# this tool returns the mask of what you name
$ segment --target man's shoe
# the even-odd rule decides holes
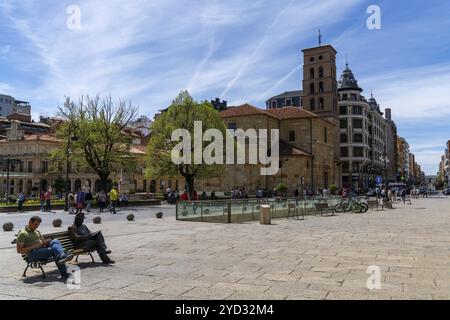
[[[105,254],[110,254],[113,252],[111,250],[107,250],[106,249]]]
[[[102,263],[105,264],[113,264],[116,262],[114,260],[108,259],[107,260],[103,260]]]
[[[74,255],[72,254],[67,254],[63,256],[58,260],[58,262],[56,263],[61,264],[71,261],[74,257]]]

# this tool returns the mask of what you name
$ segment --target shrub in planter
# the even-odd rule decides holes
[[[186,217],[187,215],[188,217],[188,211],[184,210],[186,211],[182,211],[182,216]]]
[[[9,232],[13,231],[14,226],[12,222],[8,222],[3,224],[3,229],[5,232]]]
[[[158,212],[157,214],[156,212],[156,218],[161,219],[163,217],[163,213],[162,212]]]
[[[210,210],[208,209],[206,209],[202,212],[207,215],[210,214]]]
[[[55,228],[58,228],[62,226],[62,220],[60,219],[54,219],[52,223]]]
[[[96,224],[101,224],[101,217],[97,217],[93,218],[93,223]]]
[[[127,220],[130,221],[134,221],[135,217],[134,214],[130,214],[127,216]]]

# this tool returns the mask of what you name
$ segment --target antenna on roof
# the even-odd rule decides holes
[[[323,45],[322,44],[322,36],[320,28],[319,31],[319,37],[318,35],[319,42],[319,46]]]

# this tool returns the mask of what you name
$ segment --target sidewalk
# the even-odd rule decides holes
[[[48,279],[42,279],[39,272],[32,271],[26,279],[20,277],[25,265],[10,243],[14,233],[0,233],[0,299],[450,299],[450,258],[448,253],[450,240],[450,199],[416,199],[412,205],[397,204],[395,210],[371,211],[367,214],[344,214],[334,217],[309,217],[304,221],[274,220],[272,226],[262,226],[257,223],[237,224],[212,224],[175,221],[174,217],[155,219],[144,213],[134,222],[127,222],[123,213],[119,219],[108,220],[98,226],[88,225],[94,230],[102,229],[112,253],[111,257],[117,262],[114,266],[90,265],[88,257],[81,257],[81,290],[70,290],[56,278],[55,267],[50,264],[44,268],[50,273]],[[367,290],[368,266],[379,266],[381,271],[381,290]],[[42,233],[54,232],[50,226],[43,226]]]

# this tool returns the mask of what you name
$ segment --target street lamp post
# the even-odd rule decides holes
[[[385,153],[378,159],[383,162],[385,166],[384,169],[384,175],[383,180],[386,180],[387,174],[387,164],[390,163],[390,159],[388,158],[386,153]]]
[[[284,159],[280,160],[280,172],[281,170],[280,184],[284,183],[283,182],[283,169],[284,163],[288,162],[290,160],[288,159]]]
[[[69,129],[68,142],[66,157],[66,174],[65,185],[66,183],[65,192],[65,206],[64,210],[69,212],[69,206],[68,199],[70,186],[69,181],[69,169],[70,163],[71,145],[72,142],[78,141],[79,138],[75,136],[72,136],[71,130],[71,126]]]

